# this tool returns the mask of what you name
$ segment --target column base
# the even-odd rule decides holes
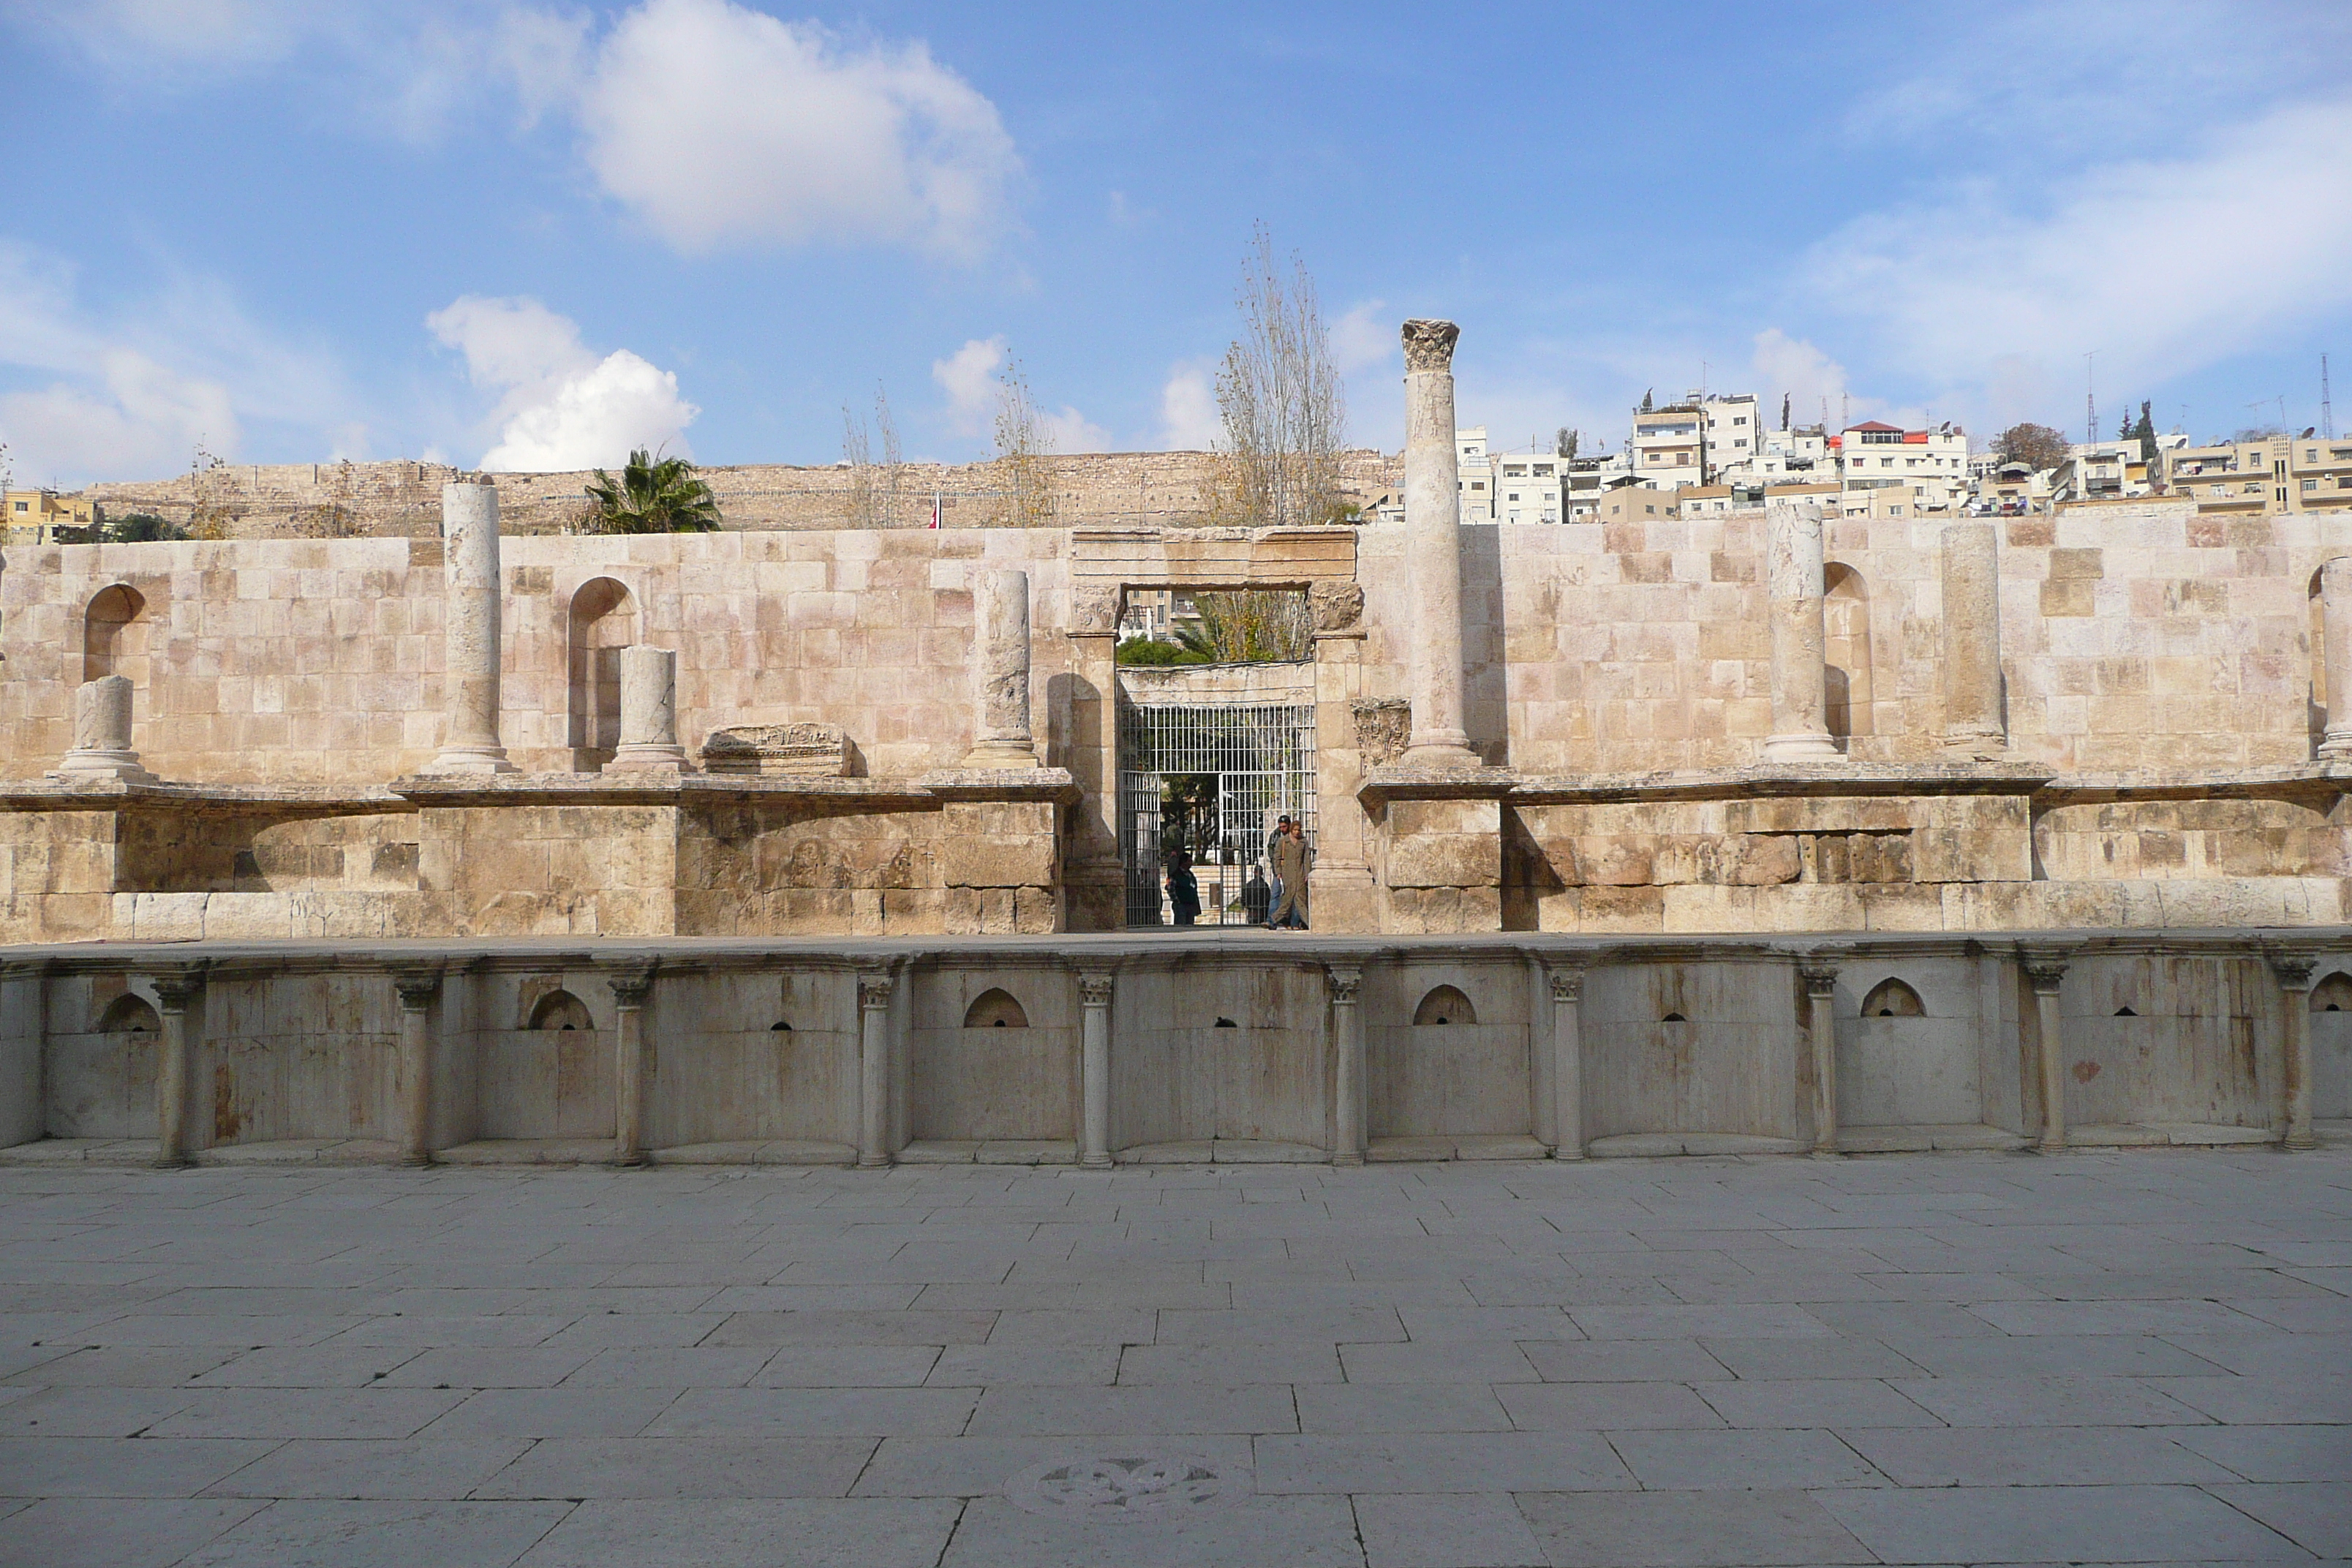
[[[431,1167],[436,1163],[430,1152],[404,1154],[397,1163],[403,1168],[415,1169]]]
[[[192,1168],[195,1163],[184,1154],[167,1156],[160,1155],[151,1162],[151,1168],[161,1170],[177,1170]]]
[[[2282,1146],[2285,1151],[2300,1152],[2315,1150],[2318,1146],[2317,1140],[2309,1132],[2294,1133],[2291,1132],[2283,1141]]]
[[[2316,759],[2326,762],[2352,762],[2352,731],[2331,731],[2324,736],[2316,750]]]
[[[1550,1152],[1550,1157],[1557,1161],[1582,1161],[1588,1157],[1581,1146],[1555,1146]]]
[[[976,745],[968,752],[958,765],[964,770],[1037,769],[1043,765],[1034,745],[1005,742],[989,742]]]
[[[1113,1162],[1108,1153],[1100,1152],[1088,1152],[1081,1157],[1079,1163],[1082,1169],[1113,1169]]]
[[[144,767],[136,750],[72,750],[64,755],[58,768],[47,775],[51,779],[68,783],[84,780],[108,780],[142,784],[161,782]]]
[[[1764,761],[1844,762],[1849,759],[1826,732],[1772,735],[1764,742],[1761,755]]]
[[[429,763],[418,770],[421,774],[433,775],[472,773],[513,773],[520,771],[508,759],[502,747],[490,748],[446,748]]]
[[[682,746],[649,744],[636,745],[625,744],[617,748],[614,757],[605,764],[604,772],[662,771],[675,773],[690,771],[688,755]]]
[[[1465,742],[1441,741],[1414,742],[1393,764],[1404,768],[1452,772],[1484,768],[1486,764],[1483,758]]]
[[[2044,1154],[2053,1154],[2066,1152],[2068,1147],[2063,1136],[2053,1139],[2044,1137],[2036,1146],[2036,1152]]]
[[[611,1163],[617,1168],[640,1168],[648,1165],[648,1161],[643,1150],[615,1150]]]
[[[1360,1153],[1334,1152],[1329,1163],[1336,1167],[1347,1167],[1362,1166],[1367,1163]]]

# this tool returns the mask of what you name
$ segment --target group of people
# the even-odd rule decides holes
[[[1312,856],[1298,821],[1284,814],[1268,837],[1263,866],[1254,866],[1239,898],[1248,922],[1273,930],[1307,930],[1307,871]],[[1202,911],[1198,884],[1187,849],[1180,837],[1170,844],[1162,858],[1174,925],[1194,926]],[[1271,867],[1273,881],[1266,880],[1265,867]]]

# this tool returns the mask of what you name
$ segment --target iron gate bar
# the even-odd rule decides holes
[[[1209,842],[1189,843],[1202,895],[1202,924],[1246,924],[1252,912],[1244,895],[1254,870],[1272,888],[1265,847],[1276,817],[1286,813],[1299,821],[1311,844],[1317,828],[1315,708],[1312,704],[1239,703],[1205,705],[1123,705],[1119,716],[1118,827],[1126,880],[1126,921],[1131,927],[1166,926],[1173,921],[1160,868],[1163,825],[1172,817],[1213,823]],[[1208,814],[1182,810],[1172,797],[1169,781],[1203,777],[1214,780]]]

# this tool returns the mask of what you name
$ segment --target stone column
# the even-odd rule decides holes
[[[1364,1163],[1368,1146],[1366,1057],[1359,998],[1362,971],[1355,966],[1328,965],[1327,970],[1336,1059],[1334,1099],[1332,1163],[1337,1165],[1359,1165]]]
[[[134,686],[129,679],[111,674],[85,683],[75,690],[74,742],[51,776],[69,780],[110,778],[131,783],[155,783],[154,775],[143,767],[132,742]]]
[[[1836,761],[1843,758],[1827,730],[1823,527],[1819,509],[1782,501],[1767,503],[1767,540],[1772,732],[1763,745],[1765,761]]]
[[[975,573],[973,670],[975,707],[974,744],[961,763],[965,768],[1033,768],[1040,765],[1032,733],[1030,682],[1031,647],[1029,579],[1024,570],[988,569]]]
[[[439,754],[423,771],[428,773],[512,773],[499,737],[501,649],[499,542],[497,491],[485,480],[453,482],[443,486],[443,531],[445,555],[445,735]]]
[[[642,644],[623,648],[620,657],[620,735],[614,757],[605,771],[645,769],[684,770],[688,755],[677,740],[676,709],[676,652]]]
[[[2316,962],[2313,956],[2298,953],[2275,952],[2266,955],[2283,993],[2284,1021],[2283,1060],[2286,1109],[2284,1146],[2291,1151],[2306,1151],[2315,1147],[2312,1121],[2310,1023],[2310,995]],[[2331,707],[2335,689],[2330,686]]]
[[[157,1074],[158,1149],[155,1164],[167,1169],[189,1164],[185,1133],[190,1083],[192,1044],[188,1032],[188,1010],[204,987],[204,977],[199,971],[154,975],[151,982],[162,1013]]]
[[[1411,739],[1402,763],[1415,767],[1465,768],[1482,765],[1465,733],[1460,554],[1460,500],[1454,379],[1449,366],[1460,329],[1451,321],[1412,320],[1402,326],[1407,410],[1404,463],[1406,588],[1412,606],[1410,659]]]
[[[1573,965],[1549,968],[1548,973],[1552,1006],[1550,1049],[1552,1057],[1551,1077],[1553,1154],[1556,1159],[1584,1159],[1581,1103],[1581,1062],[1580,1001],[1585,971]]]
[[[1084,973],[1079,979],[1083,1015],[1081,1070],[1082,1114],[1080,1164],[1089,1168],[1108,1168],[1111,1163],[1110,1023],[1115,978],[1108,973]]]
[[[430,1010],[441,985],[441,973],[436,968],[395,972],[393,978],[401,1010],[399,1059],[402,1109],[400,1163],[410,1167],[432,1164],[431,1124],[434,1098],[434,1038],[430,1025]]]
[[[646,1164],[645,1126],[646,1101],[646,1081],[653,1072],[643,1032],[643,1011],[649,995],[656,966],[649,962],[622,966],[607,978],[616,1004],[615,1054],[615,1117],[614,1163],[623,1167]]]
[[[1838,1152],[1838,1139],[1833,1001],[1838,968],[1823,957],[1806,960],[1799,969],[1808,1001],[1808,1030],[1812,1072],[1813,1153],[1828,1156]]]
[[[2340,556],[2327,561],[2321,569],[2324,665],[2327,697],[2327,724],[2317,752],[2322,760],[2352,761],[2352,556]]]
[[[2061,984],[2067,966],[2060,955],[2044,953],[2023,955],[2024,972],[2036,998],[2038,1059],[2044,1120],[2038,1147],[2044,1152],[2062,1152],[2066,1146],[2063,1086],[2064,1077],[2060,1008]]]
[[[2007,748],[2001,707],[1996,528],[1990,521],[1966,521],[1948,522],[1942,531],[1941,575],[1945,742],[1947,750],[1963,757],[1993,758]]]
[[[888,1010],[895,979],[886,968],[860,971],[857,980],[860,1017],[860,1079],[858,1165],[863,1168],[887,1167],[893,1163],[888,1144],[889,1071]]]

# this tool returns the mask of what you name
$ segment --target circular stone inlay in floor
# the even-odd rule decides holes
[[[1245,1500],[1254,1489],[1246,1469],[1182,1456],[1146,1455],[1053,1460],[1029,1468],[1007,1482],[1004,1494],[1017,1507],[1034,1514],[1094,1522],[1178,1521]]]

